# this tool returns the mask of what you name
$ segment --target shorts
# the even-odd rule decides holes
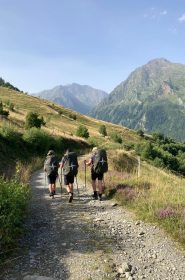
[[[97,179],[101,181],[102,179],[103,181],[103,173],[98,173],[100,174],[95,173],[93,169],[91,169],[91,177],[92,181],[95,181]]]
[[[48,184],[55,184],[56,180],[56,179],[58,175],[54,175],[52,174],[47,176],[48,182]]]
[[[67,185],[75,183],[74,182],[74,175],[64,175],[64,184]]]

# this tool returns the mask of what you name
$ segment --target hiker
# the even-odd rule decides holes
[[[84,164],[88,166],[91,166],[91,175],[93,192],[93,197],[94,199],[98,199],[98,195],[100,201],[102,200],[103,186],[103,179],[104,173],[108,171],[108,167],[107,156],[106,151],[103,149],[99,149],[96,147],[95,146],[92,150],[92,155],[89,161],[84,160]],[[97,192],[96,187],[96,179],[98,179],[98,188],[99,192]]]
[[[62,159],[60,163],[60,167],[63,168],[64,179],[64,183],[66,186],[69,197],[69,203],[71,203],[73,199],[73,192],[74,176],[75,178],[78,172],[78,164],[77,155],[75,152],[71,152],[68,148]]]
[[[48,181],[49,195],[53,197],[56,193],[56,180],[58,176],[59,161],[58,160],[56,156],[54,151],[53,150],[49,150],[47,154],[46,161],[45,159],[44,166],[44,171],[46,172]]]

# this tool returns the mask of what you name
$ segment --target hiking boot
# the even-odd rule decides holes
[[[94,200],[97,200],[98,199],[98,195],[96,191],[94,191],[94,194],[92,196]]]
[[[73,199],[73,194],[71,193],[69,193],[69,201],[67,202],[71,203]]]
[[[49,192],[49,197],[52,197],[53,196],[53,192],[51,192],[50,194]]]
[[[99,201],[102,201],[102,194],[99,194]]]
[[[52,192],[54,196],[55,194],[56,196],[56,191],[55,190]]]

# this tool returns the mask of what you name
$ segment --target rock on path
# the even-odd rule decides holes
[[[21,241],[22,250],[11,263],[8,267],[0,271],[0,279],[5,280],[55,280],[59,279],[63,280],[67,279],[72,280],[109,280],[124,279],[135,280],[139,279],[156,280],[185,280],[185,262],[184,253],[176,248],[175,244],[164,235],[164,233],[154,226],[146,224],[141,221],[134,221],[130,213],[113,202],[109,200],[97,201],[93,201],[90,196],[91,190],[85,191],[81,187],[79,197],[75,193],[75,198],[72,204],[68,204],[67,195],[58,193],[54,199],[49,198],[46,188],[44,186],[44,174],[41,172],[37,172],[33,175],[31,183],[33,195],[30,207],[29,215],[26,225],[26,230],[24,238]],[[82,185],[79,181],[79,187]]]

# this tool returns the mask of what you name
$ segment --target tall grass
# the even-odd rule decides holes
[[[3,258],[2,252],[7,250],[13,245],[15,245],[16,239],[21,232],[22,227],[21,226],[25,216],[25,212],[28,200],[29,200],[30,194],[28,185],[20,183],[20,182],[14,179],[10,180],[4,180],[4,178],[0,177],[0,249],[1,253],[0,258]]]
[[[185,220],[184,216],[185,212],[185,179],[181,177],[178,177],[173,174],[151,166],[144,162],[141,167],[141,175],[138,179],[134,172],[130,178],[125,175],[125,179],[120,171],[113,171],[122,176],[119,181],[114,176],[110,176],[107,184],[109,193],[114,193],[116,199],[120,201],[122,205],[131,209],[135,212],[138,218],[157,224],[165,229],[167,233],[180,242],[185,248]],[[115,164],[113,168],[117,168]]]

